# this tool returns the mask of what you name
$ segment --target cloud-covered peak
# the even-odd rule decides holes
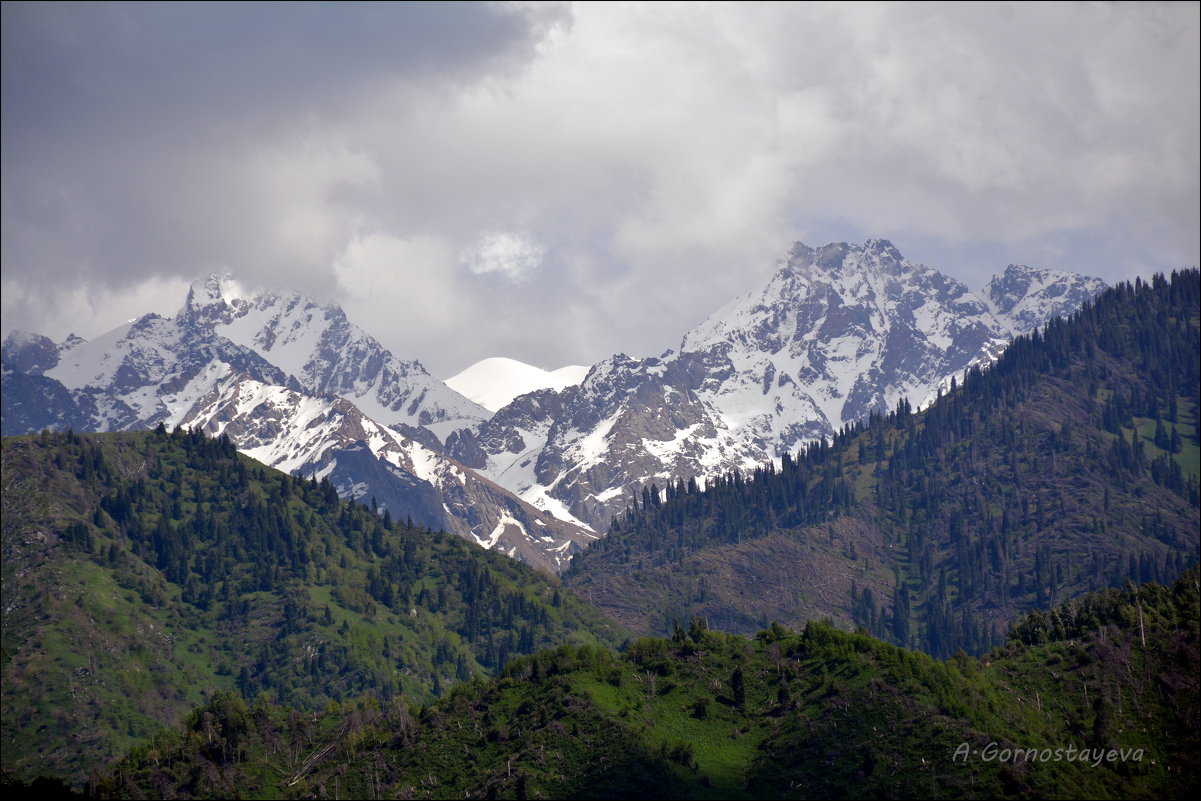
[[[190,284],[184,306],[176,317],[182,322],[211,326],[228,322],[244,313],[251,302],[251,297],[235,279],[228,273],[221,274],[213,273],[195,280]]]
[[[39,375],[45,371],[53,368],[58,362],[60,350],[50,339],[42,335],[21,331],[14,331],[4,338],[2,348],[2,360],[5,371],[15,371]]]
[[[188,305],[203,306],[220,303],[231,306],[234,301],[246,299],[249,295],[231,273],[214,273],[197,279],[190,285],[188,295]]]
[[[824,275],[837,277],[845,273],[861,273],[865,271],[892,274],[911,270],[917,267],[907,261],[888,239],[868,239],[862,244],[842,242],[832,242],[814,249],[800,242],[794,243],[777,272],[777,280],[785,279],[790,275]]]

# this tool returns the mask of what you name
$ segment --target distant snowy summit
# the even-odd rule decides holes
[[[175,318],[148,315],[88,342],[73,337],[59,344],[37,334],[13,333],[3,344],[0,427],[6,435],[46,428],[104,431],[182,424],[229,435],[240,450],[284,470],[329,479],[343,497],[373,498],[395,516],[449,531],[556,572],[648,486],[693,478],[703,482],[735,470],[748,472],[870,415],[894,409],[902,398],[923,406],[948,389],[951,377],[995,359],[1009,341],[1073,311],[1105,287],[1100,280],[1067,272],[1012,264],[977,291],[927,266],[907,261],[887,239],[830,244],[815,248],[794,242],[765,286],[734,300],[683,336],[679,348],[648,359],[616,355],[595,364],[547,371],[509,358],[488,358],[441,383],[417,361],[399,358],[348,320],[340,308],[291,292],[248,292],[227,275],[197,280]]]
[[[835,436],[845,425],[894,408],[902,398],[920,404],[970,367],[991,362],[1016,335],[1026,334],[1056,316],[1069,314],[1105,287],[1100,280],[1067,272],[1011,265],[979,292],[934,269],[906,260],[888,240],[871,239],[862,244],[832,243],[815,248],[794,242],[765,286],[732,301],[684,336],[678,349],[654,358],[611,357],[593,366],[580,384],[557,394],[546,391],[518,398],[469,432],[456,434],[445,443],[452,456],[536,506],[601,530],[645,487],[694,477],[703,482],[737,469],[747,473],[814,440]]]
[[[483,359],[443,382],[449,387],[470,400],[494,413],[508,405],[516,398],[522,395],[544,389],[558,391],[580,384],[586,376],[591,367],[582,365],[571,365],[549,371],[510,358],[495,357]]]

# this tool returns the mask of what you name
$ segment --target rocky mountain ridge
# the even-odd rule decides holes
[[[907,261],[887,240],[870,240],[862,245],[832,244],[816,249],[795,243],[766,287],[735,300],[685,335],[678,350],[639,360],[619,354],[594,366],[581,385],[550,397],[519,398],[465,435],[448,442],[450,452],[524,498],[549,509],[558,507],[601,531],[645,484],[695,476],[703,480],[735,469],[750,470],[820,437],[831,437],[844,425],[893,408],[904,398],[917,405],[933,398],[949,378],[995,358],[1011,338],[1074,310],[1105,287],[1102,281],[1065,272],[1011,265],[978,293],[930,268]],[[555,408],[553,417],[535,412]]]
[[[231,277],[211,276],[192,285],[181,311],[172,319],[151,314],[86,343],[75,336],[59,344],[37,335],[14,333],[5,340],[3,352],[3,433],[58,429],[108,431],[186,425],[229,435],[241,450],[289,472],[330,477],[344,497],[369,499],[420,524],[443,528],[555,571],[648,484],[752,469],[906,399],[920,403],[970,366],[991,360],[1011,337],[1073,310],[1105,286],[1097,279],[1012,265],[978,293],[924,265],[910,263],[885,239],[860,245],[792,246],[767,286],[733,301],[684,336],[679,349],[643,359],[618,354],[592,366],[581,384],[520,395],[493,414],[432,376],[418,361],[401,360],[348,320],[341,309],[292,292],[246,293]]]
[[[4,344],[4,433],[26,433],[47,428],[105,432],[195,425],[214,435],[227,434],[241,451],[287,472],[330,479],[343,497],[379,504],[399,518],[454,533],[550,571],[558,571],[576,550],[596,536],[590,531],[540,511],[442,454],[438,433],[485,420],[489,413],[436,380],[419,362],[398,360],[373,338],[349,323],[339,307],[319,304],[296,293],[263,293],[246,297],[229,277],[212,276],[191,286],[185,304],[173,319],[150,314],[88,342],[73,337],[58,345],[39,335],[11,334]]]

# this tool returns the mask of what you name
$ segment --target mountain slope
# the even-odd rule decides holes
[[[345,498],[375,498],[396,516],[463,536],[554,573],[594,534],[574,522],[561,520],[537,509],[443,455],[439,434],[485,419],[489,413],[430,376],[418,362],[402,362],[351,323],[335,305],[322,306],[296,293],[245,295],[231,279],[212,276],[191,286],[182,310],[171,319],[149,315],[89,342],[74,338],[58,346],[39,335],[13,334],[4,346],[4,433],[28,433],[46,428],[104,431],[201,424],[212,434],[227,433],[242,451],[283,470],[330,478]]]
[[[248,456],[287,472],[329,480],[342,497],[365,502],[369,500],[425,526],[457,535],[554,573],[596,536],[591,532],[536,509],[445,456],[365,417],[355,404],[343,398],[316,397],[246,379],[215,391],[198,401],[179,424],[199,427],[214,436],[226,435]]]
[[[944,663],[815,621],[798,634],[775,626],[750,640],[709,631],[698,619],[668,640],[638,639],[619,657],[600,649],[564,647],[514,661],[500,680],[462,685],[437,704],[412,711],[400,705],[345,705],[299,727],[284,709],[220,698],[192,715],[187,728],[158,738],[120,763],[100,784],[101,797],[326,796],[432,798],[1028,798],[1189,798],[1198,790],[1198,595],[1196,570],[1169,587],[1146,585],[1125,593],[1110,591],[1023,621],[1006,645],[981,662],[962,654]],[[314,756],[288,762],[288,753]]]
[[[3,439],[2,461],[2,702],[3,770],[21,779],[45,772],[78,782],[106,761],[220,690],[236,690],[251,698],[262,692],[279,702],[310,710],[360,694],[429,700],[452,682],[499,669],[510,656],[557,643],[613,643],[616,628],[540,572],[454,537],[414,528],[338,499],[331,483],[292,478],[237,454],[229,439],[160,431],[95,435],[53,434]]]
[[[1070,319],[1015,341],[989,370],[972,369],[964,382],[920,414],[903,402],[888,416],[877,415],[772,467],[749,474],[731,473],[703,490],[679,481],[645,493],[604,539],[575,559],[564,581],[635,630],[663,633],[672,618],[698,614],[732,630],[751,631],[775,619],[795,625],[822,615],[865,626],[875,634],[940,655],[987,648],[1015,615],[1109,584],[1163,578],[1179,571],[1198,556],[1198,406],[1201,292],[1196,270],[1108,290]]]
[[[418,361],[400,361],[373,338],[349,322],[341,309],[333,304],[321,305],[297,293],[262,293],[245,297],[233,279],[212,276],[193,285],[178,318],[254,351],[283,370],[311,395],[337,395],[351,401],[372,419],[403,431],[423,427],[442,439],[450,431],[488,418],[491,413],[454,391],[428,373]]]
[[[816,249],[796,243],[765,288],[733,301],[683,337],[679,351],[644,360],[618,355],[595,365],[581,385],[562,392],[553,420],[531,427],[526,403],[503,409],[473,431],[484,453],[451,448],[451,453],[521,496],[545,507],[551,498],[580,520],[601,531],[644,485],[694,477],[711,480],[732,469],[750,470],[820,437],[831,437],[845,425],[891,409],[903,398],[920,403],[970,366],[991,361],[1009,339],[1074,309],[1105,286],[1098,280],[1061,272],[1011,266],[980,294],[930,268],[907,261],[887,240],[870,240],[862,245],[832,244]],[[529,460],[531,469],[513,469]]]

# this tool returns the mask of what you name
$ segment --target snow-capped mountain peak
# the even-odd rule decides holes
[[[333,303],[320,303],[296,291],[250,293],[230,275],[211,275],[192,284],[178,319],[188,326],[204,329],[252,351],[276,366],[307,392],[350,398],[364,413],[387,425],[408,429],[426,427],[440,439],[454,430],[486,419],[491,413],[438,381],[416,360],[400,360],[375,339],[349,321],[341,308]]]
[[[1051,318],[1069,314],[1105,288],[1105,284],[1099,279],[1065,271],[1009,264],[1003,273],[994,276],[981,293],[994,313],[1007,327],[1013,335],[1028,334]]]
[[[822,423],[830,434],[847,422],[890,408],[902,396],[920,391],[926,380],[935,380],[947,362],[966,361],[980,352],[993,337],[1003,334],[985,303],[964,285],[925,266],[905,260],[890,242],[878,238],[862,244],[832,243],[816,249],[797,243],[792,247],[767,285],[719,311],[684,337],[680,350],[728,358],[735,373],[762,385],[762,395],[770,395],[773,381],[786,411],[794,400],[802,405],[812,402],[822,411]]]
[[[684,336],[679,350],[652,360],[615,357],[593,367],[581,385],[535,407],[517,403],[500,411],[479,430],[475,443],[487,453],[474,458],[481,469],[525,498],[558,501],[579,519],[601,528],[645,483],[693,476],[704,479],[735,469],[746,470],[793,451],[807,441],[836,434],[844,425],[894,408],[903,397],[916,404],[936,394],[943,381],[971,365],[991,361],[1015,334],[1075,308],[1104,285],[1069,273],[1012,268],[994,281],[992,295],[973,292],[966,285],[929,267],[906,260],[888,239],[872,239],[862,244],[832,243],[816,248],[797,242],[787,251],[767,285],[730,302]],[[557,408],[552,421],[540,415],[551,407]]]
[[[447,385],[469,399],[494,412],[506,406],[518,396],[544,389],[561,390],[581,383],[589,370],[588,366],[572,365],[549,371],[510,358],[494,357],[484,359],[472,365],[445,381]]]
[[[87,406],[63,417],[90,419],[87,429],[108,430],[176,423],[186,410],[181,388],[220,375],[246,374],[255,379],[317,395],[346,397],[372,418],[433,445],[453,430],[488,419],[491,412],[463,397],[432,376],[418,362],[399,360],[377,341],[349,322],[337,305],[319,303],[296,292],[250,293],[230,275],[211,275],[192,283],[182,308],[173,319],[150,314],[87,342],[73,338],[56,347],[42,336],[14,334],[5,345],[5,369],[28,375],[42,375],[62,385],[62,391],[82,393],[77,400]],[[44,389],[63,402],[62,392],[51,387]],[[188,398],[203,388],[195,386]]]

